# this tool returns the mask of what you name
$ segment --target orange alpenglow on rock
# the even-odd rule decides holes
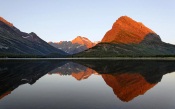
[[[147,82],[144,78],[144,77],[137,73],[133,74],[129,74],[125,73],[126,74],[118,74],[114,75],[110,74],[103,74],[102,76],[107,85],[109,85],[113,90],[113,91],[117,97],[121,100],[125,102],[127,102],[131,100],[140,95],[142,95],[147,91],[156,85],[157,84],[152,84]]]
[[[4,22],[5,24],[11,27],[13,27],[13,24],[4,19],[5,18],[0,17],[0,21]]]
[[[143,39],[144,41],[145,36],[152,33],[156,34],[155,32],[148,28],[146,26],[139,22],[134,21],[134,20],[129,17],[125,16],[123,16],[119,18],[113,25],[112,29],[108,31],[105,35],[102,40],[102,42],[117,43],[122,43],[126,44],[133,43],[137,44],[141,42]]]
[[[88,38],[79,36],[77,37],[73,40],[72,41],[73,44],[78,43],[79,44],[84,45],[88,48],[92,48],[91,47],[95,46],[95,44],[91,42]]]
[[[88,68],[84,71],[76,73],[72,72],[72,76],[78,80],[80,80],[78,81],[86,79],[93,74],[96,74],[97,72],[89,68]]]

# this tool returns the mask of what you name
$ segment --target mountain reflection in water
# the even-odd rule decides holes
[[[9,94],[20,85],[28,83],[32,85],[33,84],[40,78],[46,74],[51,70],[54,69],[59,66],[61,66],[66,62],[58,61],[60,62],[50,61],[4,61],[0,62],[0,99]]]
[[[75,61],[75,60],[71,62],[69,61],[4,61],[0,62],[0,99],[4,98],[14,90],[20,86],[20,85],[28,83],[32,85],[33,84],[40,78],[46,74],[50,74],[69,75],[73,77],[77,80],[81,82],[82,80],[87,79],[93,74],[101,76],[104,80],[107,85],[112,88],[114,93],[120,100],[124,102],[128,102],[132,100],[136,97],[140,95],[142,95],[150,89],[154,87],[157,83],[161,81],[162,77],[166,74],[175,71],[175,62],[171,61],[138,61],[134,60],[134,61],[129,60],[121,61],[107,60],[103,61],[97,60],[99,61],[91,60],[85,60],[79,61],[81,60]]]

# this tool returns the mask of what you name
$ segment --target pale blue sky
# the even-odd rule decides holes
[[[40,36],[40,37],[46,41],[51,41],[55,42],[63,40],[71,40],[78,36],[84,36],[88,38],[93,41],[97,41],[102,39],[106,32],[111,28],[113,23],[122,15],[126,15],[144,24],[150,28],[158,34],[159,34],[163,41],[175,44],[175,28],[174,30],[175,24],[175,0],[0,0],[0,16],[4,17],[7,20],[13,23],[16,27],[25,32],[34,32]]]

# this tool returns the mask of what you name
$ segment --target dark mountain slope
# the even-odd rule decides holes
[[[165,43],[149,44],[145,43],[137,44],[117,44],[105,43],[102,43],[98,44],[94,47],[85,51],[75,55],[75,57],[137,57],[156,56],[174,56],[175,54],[175,46],[170,44]]]
[[[0,21],[0,51],[1,55],[11,54],[20,55],[47,55],[52,53],[56,53],[61,56],[64,55],[68,54],[64,52],[53,47],[46,42],[40,38],[34,33],[33,32],[28,34],[28,33],[21,32],[21,31],[12,25],[8,25],[4,20],[4,19],[1,18]]]
[[[56,48],[60,49],[66,52],[66,53],[73,54],[81,52],[87,49],[89,49],[84,45],[83,45],[76,43],[74,44],[70,41],[64,41],[56,43],[50,42],[49,43],[49,44]]]

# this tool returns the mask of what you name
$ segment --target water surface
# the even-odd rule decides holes
[[[0,61],[0,109],[60,109],[119,109],[173,109],[175,106],[174,101],[175,103],[175,73],[173,73],[175,70],[175,61],[163,61],[159,60],[155,61],[147,60],[148,61],[130,60],[119,61],[115,60],[81,60],[65,61],[61,60],[43,61],[42,60],[38,61],[21,61]]]

